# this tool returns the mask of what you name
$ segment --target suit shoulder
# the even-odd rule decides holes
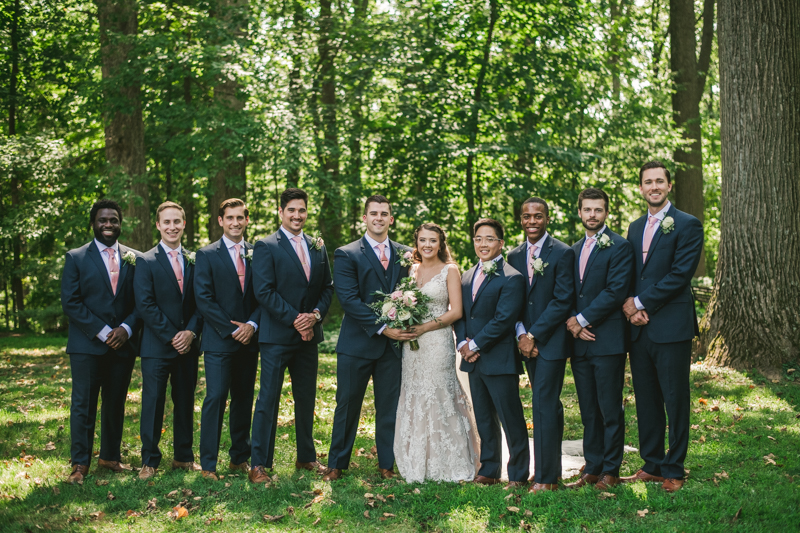
[[[572,247],[560,240],[554,237],[552,238],[553,242],[553,245],[554,249],[563,251],[566,250],[572,250]]]
[[[360,250],[361,244],[361,239],[352,242],[344,245],[336,249],[335,252],[341,252],[348,255],[352,253]]]
[[[74,257],[77,256],[86,254],[88,252],[89,248],[93,241],[89,241],[89,242],[81,246],[67,251],[65,255],[70,255]]]
[[[684,223],[687,223],[700,226],[702,227],[702,223],[694,216],[688,213],[681,211],[676,208],[674,212],[676,221],[684,221]]]
[[[524,253],[523,249],[526,245],[526,244],[525,240],[523,242],[511,250],[508,254],[509,257],[513,256],[511,255],[516,255],[520,253]]]
[[[155,261],[156,259],[156,254],[158,250],[158,245],[145,252],[142,252],[140,256],[143,260],[148,261]]]
[[[506,261],[504,262],[503,271],[507,278],[522,277],[522,275],[517,269],[512,266]]]

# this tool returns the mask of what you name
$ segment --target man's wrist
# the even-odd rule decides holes
[[[645,310],[645,307],[641,302],[638,296],[637,296],[632,300],[634,300],[634,304],[637,310]]]

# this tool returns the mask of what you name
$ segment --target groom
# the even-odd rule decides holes
[[[510,482],[505,489],[523,486],[528,478],[530,456],[527,430],[519,394],[519,375],[523,370],[515,355],[514,324],[522,308],[522,296],[525,286],[524,278],[518,271],[503,261],[502,253],[504,232],[501,224],[496,220],[485,218],[474,223],[474,248],[481,262],[462,275],[463,317],[454,324],[459,353],[462,357],[461,370],[468,373],[474,412],[481,443],[480,459],[481,465],[474,483],[490,485],[499,483],[502,465],[501,436],[501,424],[505,432],[509,451],[508,474]]]
[[[401,370],[401,351],[399,343],[414,339],[414,334],[376,324],[376,315],[368,305],[376,300],[375,291],[391,292],[399,280],[408,275],[408,268],[397,263],[400,254],[410,249],[388,239],[389,228],[394,221],[390,202],[383,195],[373,195],[366,200],[363,218],[367,228],[367,234],[361,239],[335,250],[334,283],[344,314],[337,346],[337,406],[335,410],[328,467],[322,480],[329,481],[339,479],[348,467],[361,413],[362,402],[371,377],[373,381],[376,413],[375,434],[380,473],[385,480],[395,476],[393,447],[397,406],[399,401]]]

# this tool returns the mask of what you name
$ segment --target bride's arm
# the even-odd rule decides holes
[[[455,322],[461,318],[463,314],[461,284],[461,277],[457,266],[453,265],[449,265],[447,276],[447,286],[450,306],[450,310],[435,319],[420,325],[414,327],[413,332],[419,335],[431,331],[451,326]]]

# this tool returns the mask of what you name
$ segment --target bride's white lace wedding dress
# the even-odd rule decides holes
[[[420,348],[414,352],[406,342],[403,346],[402,382],[397,414],[394,447],[395,458],[400,473],[407,482],[473,480],[479,464],[478,440],[471,406],[456,374],[456,353],[452,326],[425,333],[418,338]],[[432,316],[439,317],[449,309],[447,282],[448,264],[419,290],[432,298],[429,306]]]

